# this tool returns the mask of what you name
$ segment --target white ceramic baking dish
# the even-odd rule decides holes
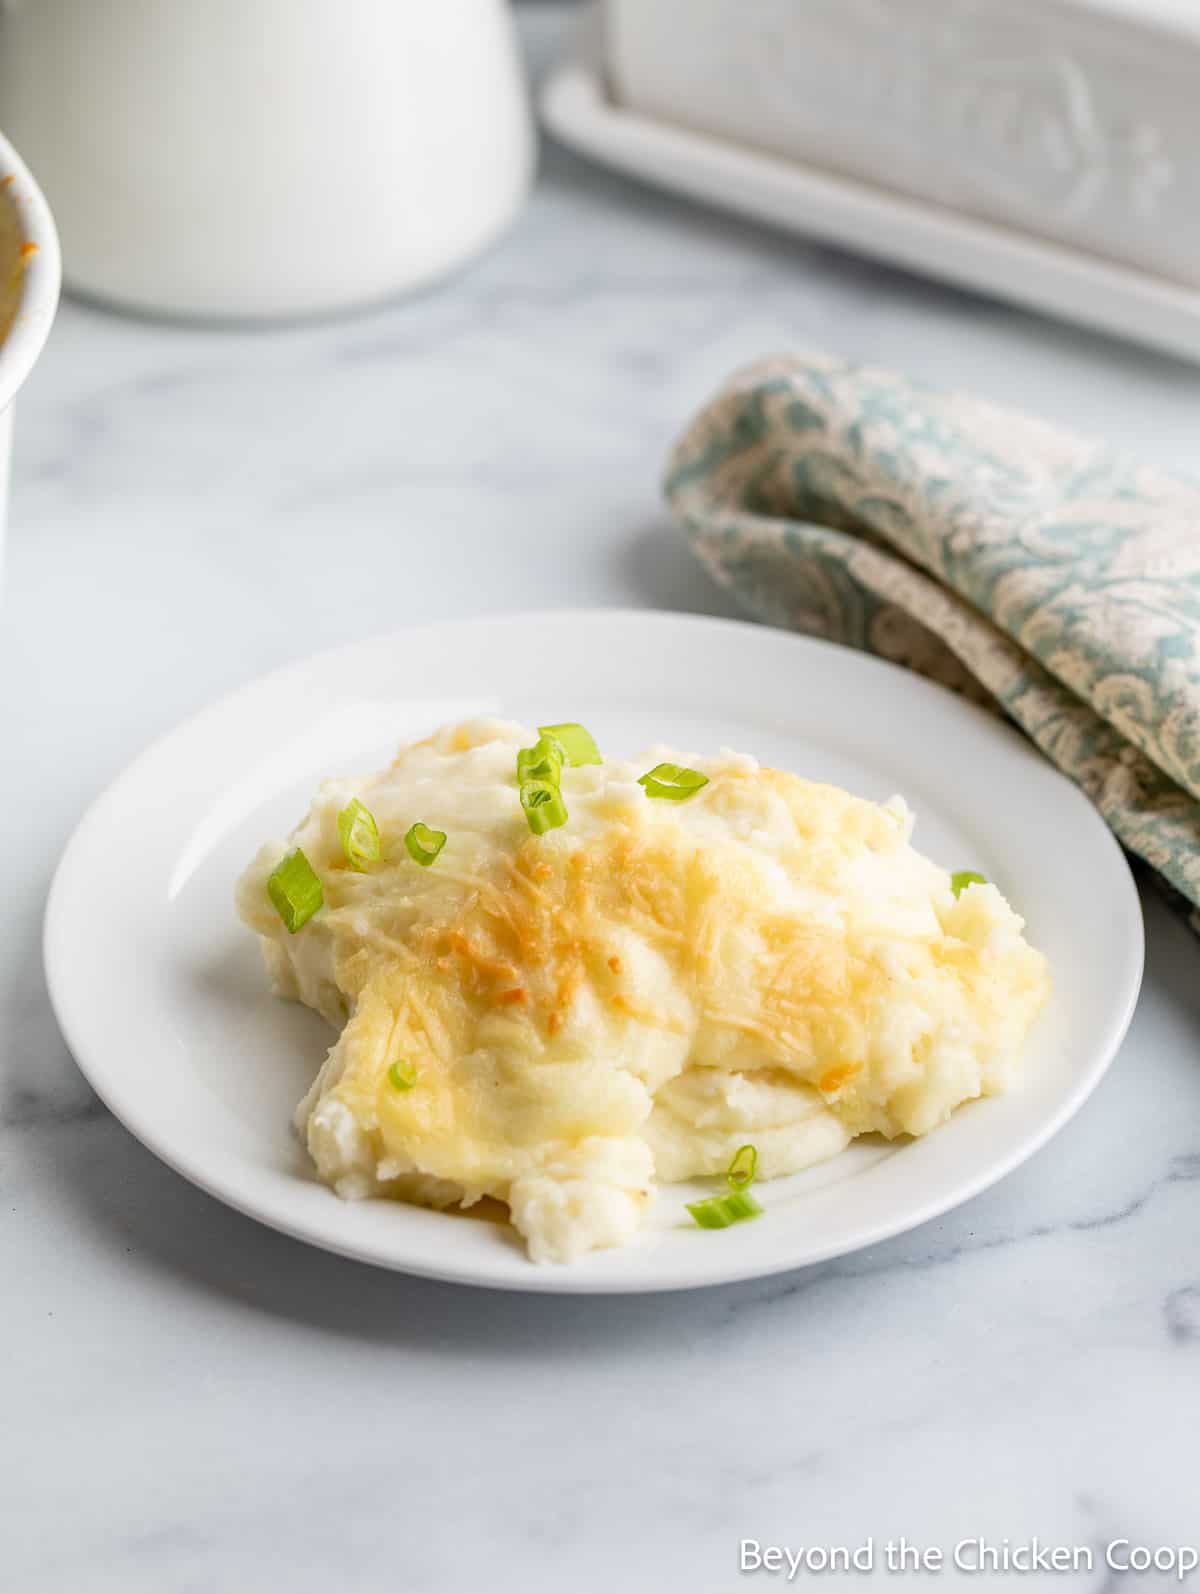
[[[3,573],[3,547],[7,508],[14,400],[41,353],[56,312],[60,288],[61,268],[58,238],[49,207],[29,171],[8,142],[0,136],[0,579]]]
[[[1153,271],[1108,259],[1096,251],[1044,238],[1026,228],[1007,225],[792,157],[767,153],[726,136],[699,131],[632,108],[616,100],[605,63],[600,11],[588,11],[568,53],[542,85],[541,112],[549,128],[567,144],[623,170],[706,201],[806,235],[827,239],[863,254],[1021,303],[1062,318],[1146,343],[1182,358],[1200,360],[1200,289]]]
[[[1034,234],[1193,287],[1200,287],[1200,8],[1197,0],[605,0],[605,55],[615,101],[644,115]]]

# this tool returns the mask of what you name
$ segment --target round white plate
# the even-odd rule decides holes
[[[1143,943],[1139,904],[1123,855],[1088,802],[1005,724],[908,672],[852,651],[752,625],[682,615],[605,611],[510,617],[421,628],[331,652],[267,677],[208,709],[150,749],[95,802],[66,849],[48,903],[44,953],[51,999],[71,1050],[97,1093],[146,1147],[199,1186],[258,1220],[318,1245],[384,1266],[465,1283],[554,1292],[652,1291],[728,1282],[823,1260],[914,1227],[979,1192],[1029,1157],[1075,1112],[1101,1078],[1127,1029],[1140,981]],[[917,811],[916,845],[949,867],[981,869],[1027,917],[1029,936],[1050,957],[1056,990],[1029,1043],[1023,1089],[962,1108],[949,1123],[916,1143],[857,1143],[828,1164],[761,1187],[765,1217],[721,1233],[697,1229],[683,1209],[702,1186],[667,1187],[637,1242],[566,1266],[533,1265],[507,1226],[383,1201],[344,1202],[316,1181],[289,1122],[332,1037],[317,1015],[269,996],[255,943],[234,914],[234,880],[261,840],[286,834],[323,776],[376,769],[398,746],[457,716],[497,711],[532,724],[578,718],[614,753],[631,754],[656,740],[702,751],[726,745],[879,800],[899,790]]]

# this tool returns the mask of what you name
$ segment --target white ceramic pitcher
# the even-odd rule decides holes
[[[0,121],[38,174],[60,227],[67,285],[106,300],[154,313],[235,317],[285,316],[339,310],[405,290],[443,273],[485,246],[510,220],[528,188],[533,160],[532,128],[512,19],[503,0],[110,0],[2,0],[0,7]]]

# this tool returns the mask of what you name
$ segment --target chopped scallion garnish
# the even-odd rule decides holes
[[[557,784],[547,781],[527,780],[522,783],[520,790],[520,800],[530,829],[536,836],[564,824],[568,816],[566,807]]]
[[[687,1204],[687,1209],[699,1227],[710,1229],[718,1229],[730,1226],[733,1220],[725,1211],[722,1197],[714,1197]]]
[[[748,1189],[755,1179],[757,1167],[757,1149],[751,1143],[740,1147],[735,1154],[727,1171],[726,1177],[731,1190],[740,1191]]]
[[[381,856],[381,846],[379,832],[374,815],[357,799],[353,799],[337,816],[337,827],[344,855],[351,868],[358,872],[366,872],[372,864],[379,863]]]
[[[582,725],[574,722],[557,724],[539,727],[539,737],[550,739],[560,747],[569,765],[573,767],[602,764],[603,760],[593,737]]]
[[[721,1229],[762,1214],[762,1209],[752,1195],[743,1190],[733,1190],[726,1194],[687,1204],[687,1209],[699,1227],[710,1229]]]
[[[424,867],[430,867],[446,844],[447,836],[445,832],[435,830],[418,821],[413,824],[405,834],[404,844],[413,861]]]
[[[518,783],[522,785],[529,781],[537,781],[559,786],[564,753],[560,745],[549,737],[542,734],[532,748],[521,749],[518,753],[516,763]]]
[[[516,762],[521,804],[531,831],[538,836],[565,823],[568,815],[561,791],[561,775],[563,760],[571,756],[559,740],[548,732],[564,727],[549,727],[540,733],[536,745],[518,752]]]
[[[951,878],[951,888],[956,900],[969,885],[974,884],[988,884],[984,876],[976,872],[968,870],[962,870],[952,873]]]
[[[396,1091],[404,1092],[412,1089],[417,1081],[417,1071],[415,1066],[404,1061],[399,1060],[392,1063],[387,1072],[388,1081]]]
[[[661,763],[639,778],[639,783],[646,791],[648,797],[680,801],[691,797],[708,783],[708,777],[693,769],[669,763]]]
[[[321,882],[303,851],[297,848],[280,862],[267,878],[267,893],[289,933],[295,934],[323,905],[323,892]]]
[[[757,1172],[757,1149],[750,1143],[738,1148],[725,1175],[730,1189],[724,1194],[687,1205],[687,1209],[697,1224],[702,1228],[717,1229],[760,1215],[763,1210],[748,1192]]]

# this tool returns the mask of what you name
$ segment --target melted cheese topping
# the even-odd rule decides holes
[[[728,753],[712,759],[655,748],[636,760],[562,771],[568,824],[535,838],[520,809],[514,759],[535,734],[511,723],[485,719],[453,727],[402,751],[390,769],[369,779],[327,782],[288,843],[265,847],[238,884],[241,915],[259,935],[274,988],[319,1010],[342,1032],[296,1116],[320,1175],[344,1196],[387,1195],[437,1206],[499,1198],[537,1260],[568,1260],[593,1247],[624,1243],[638,1228],[659,1181],[722,1173],[739,1144],[757,1145],[760,1177],[771,1179],[834,1155],[859,1133],[923,1135],[964,1101],[1008,1086],[1028,1029],[1050,990],[1045,959],[1022,939],[1023,923],[992,884],[969,886],[956,901],[947,873],[911,848],[912,818],[900,798],[881,806]],[[326,906],[290,937],[266,897],[266,876],[291,847],[300,846],[322,879]],[[337,813],[357,796],[377,818],[385,860],[365,875],[348,868],[337,836]],[[665,758],[703,770],[710,784],[685,802],[647,798],[636,776]],[[401,838],[417,818],[449,834],[444,850],[430,869],[409,859]],[[396,1059],[416,1067],[416,1087],[398,1092],[386,1076]]]

